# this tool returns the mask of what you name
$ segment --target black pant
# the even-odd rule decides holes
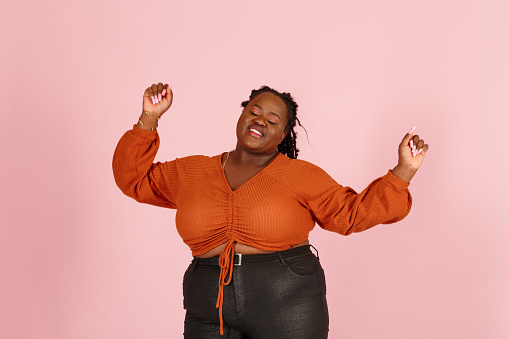
[[[308,245],[271,254],[243,255],[239,266],[237,255],[233,272],[232,282],[224,287],[223,315],[224,323],[224,336],[220,335],[219,313],[216,306],[220,268],[217,263],[218,257],[203,259],[194,259],[185,272],[183,283],[185,316],[184,337],[188,339],[203,338],[211,339],[215,338],[284,339],[320,339],[328,337],[328,312],[326,298],[326,287],[324,273],[317,256],[313,254]]]

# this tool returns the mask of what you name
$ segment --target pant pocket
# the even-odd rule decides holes
[[[218,295],[219,270],[220,270],[219,266],[199,266],[190,269],[184,274],[183,285],[183,304],[185,309],[192,312],[194,315],[209,319],[214,319],[210,317],[217,317],[218,312],[215,307]]]
[[[286,258],[285,261],[289,271],[294,275],[299,276],[308,276],[316,272],[316,266],[312,259],[313,255],[311,254],[307,254],[305,255],[296,257]]]

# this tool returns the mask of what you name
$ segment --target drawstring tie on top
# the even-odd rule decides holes
[[[219,289],[218,296],[216,304],[216,308],[219,308],[220,328],[220,334],[223,335],[223,301],[224,293],[223,295],[224,285],[229,285],[232,279],[234,258],[234,249],[235,241],[231,238],[226,244],[219,258],[220,273],[219,280]]]

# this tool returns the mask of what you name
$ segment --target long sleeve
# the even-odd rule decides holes
[[[319,179],[326,188],[321,195],[309,201],[309,207],[316,221],[322,228],[345,235],[355,232],[360,232],[379,224],[390,224],[401,220],[409,214],[412,204],[412,197],[407,188],[409,184],[395,176],[389,169],[387,174],[373,181],[359,194],[349,187],[345,187],[334,182],[333,178],[327,179],[326,177]]]
[[[385,175],[374,180],[360,193],[349,187],[343,186],[335,181],[332,177],[319,167],[306,161],[295,159],[288,159],[285,172],[275,173],[294,193],[300,205],[305,207],[311,214],[315,222],[324,229],[344,235],[348,235],[354,232],[360,232],[379,224],[389,224],[402,220],[410,211],[412,204],[412,198],[408,189],[409,184],[397,177],[389,170]]]
[[[133,129],[126,132],[119,141],[115,150],[112,163],[113,172],[116,183],[123,193],[139,202],[169,208],[177,208],[175,200],[178,187],[178,176],[176,160],[162,163],[152,163],[155,157],[160,144],[160,140],[157,131],[146,131],[133,125]]]

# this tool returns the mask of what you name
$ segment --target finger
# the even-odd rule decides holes
[[[429,145],[425,144],[422,148],[421,147],[417,153],[418,154],[422,154],[424,157],[427,152],[429,148]]]
[[[155,105],[156,104],[158,103],[157,96],[157,84],[152,84],[151,89],[152,87],[152,93],[153,91],[152,97]]]
[[[168,84],[167,87],[163,90],[166,91],[165,96],[163,98],[169,102],[170,104],[171,105],[173,97],[173,93]]]
[[[419,141],[419,145],[420,146],[416,147],[416,151],[411,151],[416,155],[420,153],[425,152],[428,150],[429,146],[429,145],[422,143],[422,145]]]
[[[168,92],[168,91],[170,88],[170,84],[168,81],[168,83],[164,85],[164,88],[162,92],[162,96],[165,97]]]
[[[411,149],[412,155],[412,156],[416,156],[418,153],[421,145],[422,148],[422,143],[420,146],[419,143],[419,137],[417,134],[410,139],[409,145]]]
[[[419,141],[419,137],[418,135],[414,135],[410,140],[410,142],[409,144],[413,151],[415,152],[419,149],[417,149],[417,144]]]
[[[153,105],[155,105],[155,99],[154,101],[153,91],[152,87],[148,87],[145,91],[147,97],[148,96],[152,102]]]
[[[416,127],[414,127],[404,136],[400,145],[408,145],[408,144],[410,140],[413,135],[413,131],[414,131]]]
[[[162,82],[158,83],[157,87],[157,91],[156,96],[159,102],[163,101],[162,100],[162,95],[163,87],[164,87],[162,83],[160,83]]]

